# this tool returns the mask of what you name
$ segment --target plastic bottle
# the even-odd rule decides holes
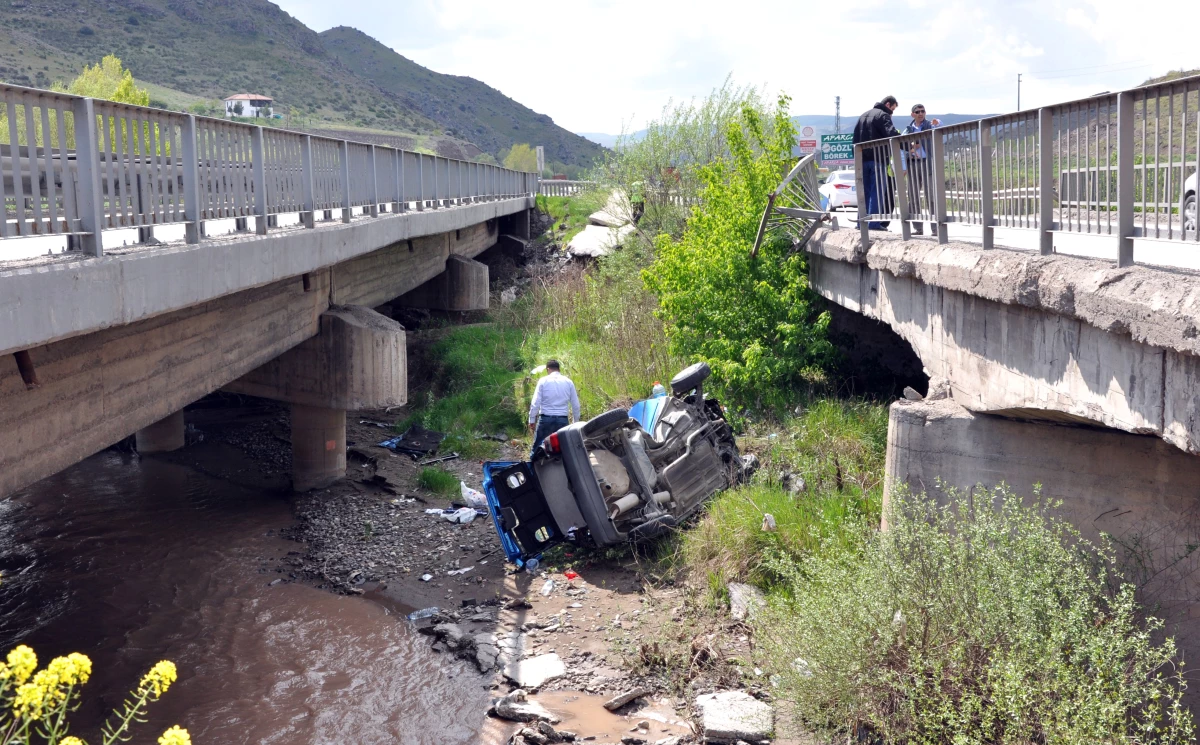
[[[658,397],[666,395],[666,391],[664,386],[659,381],[655,381],[653,385],[651,397]]]
[[[407,615],[407,619],[410,621],[415,621],[431,617],[440,611],[438,607],[429,607],[423,609],[417,610]]]

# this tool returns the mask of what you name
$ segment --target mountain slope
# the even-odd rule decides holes
[[[582,166],[590,165],[603,151],[598,145],[557,126],[550,117],[533,111],[474,78],[441,74],[423,67],[397,53],[359,30],[347,27],[338,27],[321,33],[320,37],[328,54],[345,67],[403,101],[422,116],[432,120],[455,136],[472,141],[486,151],[495,154],[519,142],[545,146],[547,160]]]

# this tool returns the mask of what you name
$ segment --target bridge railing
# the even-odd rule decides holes
[[[548,196],[556,196],[560,197],[573,196],[596,186],[598,182],[581,180],[546,179],[540,182],[539,189],[540,194]]]
[[[859,223],[865,247],[871,242],[867,223],[900,220],[903,237],[910,237],[910,221],[976,226],[984,247],[993,247],[995,228],[1036,231],[1041,253],[1054,252],[1054,234],[1091,235],[1115,241],[1119,266],[1133,264],[1133,239],[1200,244],[1200,231],[1196,231],[1196,175],[1200,152],[1200,75],[1091,98],[855,145],[855,161],[859,184]],[[866,187],[871,184],[878,196],[876,209],[868,211]],[[947,230],[940,229],[939,241],[947,241]]]
[[[0,84],[0,240],[31,236],[68,235],[68,244],[97,256],[103,253],[102,233],[106,230],[135,228],[148,239],[156,226],[183,224],[186,242],[199,242],[206,220],[255,218],[257,232],[266,233],[283,213],[298,213],[301,224],[310,228],[324,219],[350,220],[355,210],[374,217],[382,213],[443,208],[483,201],[537,194],[538,174],[390,148],[41,90]]]

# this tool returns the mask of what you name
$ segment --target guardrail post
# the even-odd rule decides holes
[[[185,224],[185,243],[190,244],[199,244],[202,234],[202,218],[200,204],[199,162],[197,154],[197,129],[195,115],[188,114],[184,117],[181,128],[181,151]]]
[[[856,145],[854,149],[854,158],[855,176],[857,199],[858,225],[860,232],[861,250],[864,255],[870,246],[870,240],[867,216],[867,199],[865,187],[863,156],[862,151],[862,145]]]
[[[251,144],[252,170],[255,199],[256,235],[266,235],[268,231],[268,223],[267,218],[268,210],[266,188],[264,134],[262,126],[255,126],[252,130]]]
[[[406,209],[404,169],[404,151],[399,149],[394,150],[395,155],[394,172],[396,201],[393,206],[393,212],[397,214]]]
[[[948,220],[945,169],[945,148],[944,141],[940,133],[936,129],[931,131],[931,184],[937,234],[939,245],[948,243],[948,231],[947,226]]]
[[[1134,265],[1133,249],[1135,192],[1134,134],[1135,124],[1135,110],[1133,93],[1127,91],[1118,94],[1118,126],[1117,189],[1118,213],[1118,266],[1123,267]]]
[[[418,191],[415,202],[418,211],[423,211],[425,207],[424,198],[424,155],[417,152],[418,164]]]
[[[348,142],[345,140],[339,140],[339,148],[343,189],[342,200],[342,220],[345,224],[351,222],[352,216],[352,203],[350,177],[349,154]]]
[[[378,208],[379,204],[378,191],[378,176],[376,164],[376,145],[370,144],[370,167],[371,189],[371,203],[369,207],[369,212],[371,217],[378,217]]]
[[[81,226],[86,235],[80,236],[80,244],[83,251],[97,257],[103,255],[102,229],[103,225],[103,198],[99,176],[99,155],[97,145],[96,120],[92,98],[83,98],[73,101],[76,159],[79,179],[77,202]]]
[[[315,191],[314,182],[315,174],[313,165],[312,146],[312,140],[311,135],[304,135],[301,146],[301,176],[304,211],[301,215],[301,221],[305,228],[311,229],[315,227]]]
[[[980,159],[980,175],[982,240],[984,249],[990,249],[994,247],[994,193],[991,131],[986,121],[980,120],[978,127],[978,136]]]
[[[900,220],[902,239],[908,241],[911,237],[911,227],[909,223],[909,214],[907,200],[907,177],[901,144],[898,138],[893,138],[889,140],[893,172],[896,177],[896,204]]]
[[[1039,218],[1038,227],[1040,238],[1040,254],[1049,255],[1053,253],[1054,228],[1053,211],[1053,118],[1052,110],[1044,107],[1039,109],[1038,116],[1039,135],[1038,139],[1039,187]]]
[[[438,170],[439,172],[438,157],[434,155],[432,162],[433,180],[433,198],[431,207],[435,209],[443,205],[439,205]]]

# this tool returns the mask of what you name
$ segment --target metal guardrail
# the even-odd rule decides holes
[[[205,220],[255,218],[257,232],[264,235],[280,213],[297,213],[306,229],[340,209],[340,220],[349,222],[355,209],[372,216],[537,194],[538,174],[372,145],[47,91],[0,84],[0,240],[27,236],[68,235],[81,250],[96,256],[103,255],[102,231],[183,223],[188,244],[200,241]]]
[[[910,221],[979,226],[984,248],[993,247],[995,227],[1039,231],[1041,254],[1052,253],[1055,232],[1102,236],[1117,240],[1119,266],[1133,264],[1133,238],[1200,244],[1200,231],[1184,224],[1185,202],[1194,221],[1195,180],[1200,153],[1200,75],[1110,94],[855,145],[859,223],[865,248],[870,242],[868,223],[899,220],[903,237],[910,237]],[[877,209],[868,212],[867,185],[877,193]],[[947,241],[947,230],[938,230],[939,241]]]
[[[539,193],[546,196],[566,197],[573,196],[596,186],[599,182],[582,180],[546,179],[539,182]]]

